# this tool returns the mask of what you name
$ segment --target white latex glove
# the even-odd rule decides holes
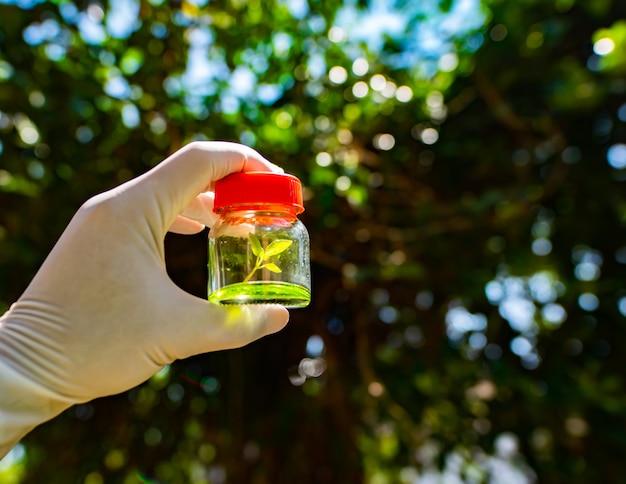
[[[55,416],[73,404],[125,391],[137,385],[174,360],[206,352],[239,347],[283,328],[288,322],[288,311],[280,306],[220,307],[184,292],[171,281],[166,273],[164,257],[164,236],[169,229],[184,233],[193,233],[213,224],[211,187],[213,182],[232,172],[255,170],[282,171],[252,149],[237,144],[222,142],[193,142],[180,150],[146,174],[87,201],[76,214],[23,295],[0,320],[0,458],[33,427]]]

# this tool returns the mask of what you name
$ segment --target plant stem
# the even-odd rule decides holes
[[[257,257],[257,259],[254,267],[250,273],[244,278],[243,283],[247,283],[250,280],[254,273],[262,267],[261,263],[262,263],[261,257]]]

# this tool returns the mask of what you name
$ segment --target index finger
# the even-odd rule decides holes
[[[202,192],[209,190],[215,181],[220,179],[231,173],[247,171],[266,171],[283,172],[282,168],[272,163],[255,150],[247,146],[235,143],[222,141],[196,141],[188,144],[173,154],[153,169],[152,176],[167,177],[170,185],[187,194],[189,200]]]
[[[211,189],[215,181],[220,179],[231,173],[246,171],[264,171],[283,172],[281,168],[267,160],[255,150],[247,146],[235,143],[219,141],[195,141],[180,149],[154,168],[137,179],[136,183],[142,185],[141,193],[144,201],[151,205],[155,202],[158,209],[159,222],[164,232],[169,228],[176,218],[193,200],[196,196]]]

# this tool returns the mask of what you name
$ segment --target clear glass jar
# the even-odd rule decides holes
[[[245,172],[230,175],[216,182],[214,211],[220,215],[220,220],[209,230],[209,270],[208,297],[210,301],[225,305],[273,303],[293,308],[307,306],[310,301],[310,249],[309,236],[305,226],[296,216],[304,210],[302,199],[302,187],[300,181],[292,175],[266,172]]]

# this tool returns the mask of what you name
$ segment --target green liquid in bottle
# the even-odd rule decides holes
[[[310,290],[300,285],[282,282],[254,281],[253,282],[230,284],[216,291],[209,295],[209,301],[223,305],[260,304],[278,304],[288,307],[294,308],[307,306],[310,301]]]

